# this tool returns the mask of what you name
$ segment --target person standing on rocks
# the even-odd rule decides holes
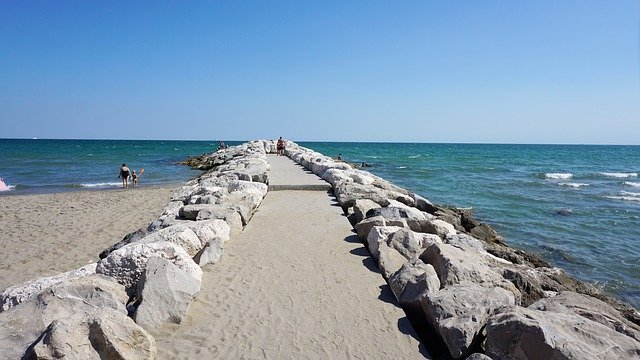
[[[277,155],[284,156],[285,145],[285,141],[281,138],[280,136],[277,142]]]
[[[127,165],[123,163],[120,169],[119,178],[122,177],[123,188],[127,189],[128,187],[128,179],[130,175],[130,170],[127,166]]]

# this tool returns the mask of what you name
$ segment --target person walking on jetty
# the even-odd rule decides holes
[[[284,156],[285,145],[285,141],[280,136],[277,142],[277,155],[282,156]]]
[[[127,189],[128,187],[128,179],[130,175],[130,170],[125,163],[123,163],[120,169],[119,175],[118,176],[119,178],[122,177],[123,188]]]

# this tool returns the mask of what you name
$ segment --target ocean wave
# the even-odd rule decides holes
[[[573,177],[573,174],[569,173],[545,173],[545,178],[550,179],[560,179],[564,180],[569,179]]]
[[[79,185],[82,187],[92,188],[99,187],[109,187],[118,186],[122,184],[119,182],[107,182],[105,183],[83,183]]]
[[[635,187],[636,188],[640,188],[640,183],[636,182],[633,182],[625,181],[623,184],[627,186]]]
[[[605,198],[616,200],[633,201],[640,201],[640,197],[630,196],[605,196]]]
[[[400,169],[404,169],[408,167],[406,166],[399,166],[396,168]]]
[[[588,186],[591,184],[583,183],[574,183],[568,182],[570,183],[563,182],[561,183],[559,183],[559,185],[564,186],[566,186],[574,188],[578,188],[586,186]]]
[[[639,175],[636,173],[616,173],[600,172],[599,175],[607,177],[618,178],[625,178],[636,177]]]
[[[414,156],[410,156],[407,158],[413,159],[421,157],[421,155],[412,155]]]
[[[623,195],[629,196],[640,197],[640,193],[635,192],[621,191],[620,193]]]

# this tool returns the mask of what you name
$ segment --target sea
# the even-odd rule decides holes
[[[332,157],[338,156],[398,185],[421,195],[435,203],[472,210],[477,218],[495,228],[511,246],[534,253],[577,278],[594,283],[607,292],[640,308],[640,146],[596,145],[536,145],[490,144],[309,142],[297,142],[301,145]],[[0,192],[0,196],[100,189],[115,189],[122,186],[117,172],[123,162],[136,171],[146,169],[140,179],[140,186],[161,185],[178,185],[200,173],[177,163],[185,158],[215,151],[218,141],[189,141],[0,139],[0,176],[9,187],[9,191]],[[242,141],[224,141],[229,145],[236,145]]]

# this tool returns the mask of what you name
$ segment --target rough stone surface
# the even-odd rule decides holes
[[[635,359],[640,358],[640,343],[632,338],[572,312],[539,311],[520,307],[510,307],[491,317],[487,323],[485,347],[486,354],[495,359]]]
[[[570,312],[596,322],[622,334],[630,337],[640,342],[640,326],[632,323],[622,316],[618,311],[608,304],[602,301],[592,297],[568,291],[558,293],[555,297],[541,299],[529,306],[528,308],[534,310],[561,312],[565,313]]]
[[[220,219],[226,221],[230,228],[231,234],[236,234],[242,231],[244,225],[240,214],[235,210],[226,205],[216,204],[203,204],[201,205],[187,205],[180,209],[180,217],[189,220],[198,220]]]
[[[377,261],[379,260],[379,248],[381,243],[386,243],[388,236],[393,233],[401,229],[402,228],[397,227],[387,226],[382,227],[380,226],[374,226],[369,233],[367,237],[367,242],[368,248],[373,258]]]
[[[145,272],[148,259],[154,256],[159,256],[170,260],[177,266],[183,270],[192,277],[200,281],[202,278],[202,270],[182,248],[172,243],[166,242],[156,242],[158,243],[140,244],[132,244],[112,252],[108,257],[100,261],[96,269],[97,273],[106,275],[111,277],[121,284],[124,285],[129,295],[134,295],[137,289],[138,283]]]
[[[353,208],[355,216],[356,222],[357,223],[361,222],[365,218],[368,211],[377,208],[381,207],[375,202],[371,200],[365,199],[359,199],[355,201]]]
[[[163,258],[154,256],[150,258],[147,263],[145,274],[138,284],[138,298],[139,303],[134,318],[137,324],[148,330],[167,323],[180,324],[185,316],[189,306],[201,287],[201,280],[194,278],[168,260]]]
[[[99,255],[99,258],[102,259],[106,257],[111,252],[133,242],[135,242],[148,235],[150,231],[147,229],[142,228],[128,234],[119,242],[102,251]]]
[[[380,216],[376,216],[378,217],[373,217],[365,219],[355,225],[358,238],[365,242],[371,229],[375,226],[381,226],[383,227],[387,225],[385,219]]]
[[[424,252],[425,248],[423,242],[423,238],[407,228],[402,228],[389,236],[387,241],[389,245],[394,248],[403,255],[406,259],[415,261]]]
[[[420,309],[421,298],[427,293],[434,293],[440,289],[440,282],[432,265],[424,264],[420,259],[414,262],[408,261],[404,263],[400,270],[390,277],[388,282],[391,289],[401,306],[406,307],[410,307],[414,309]]]
[[[385,241],[379,243],[378,254],[379,256],[378,261],[378,265],[384,278],[387,279],[399,270],[403,265],[406,260],[406,258],[394,248],[389,246]]]
[[[21,284],[9,287],[0,294],[0,312],[7,310],[12,307],[17,305],[30,299],[41,291],[62,282],[73,279],[84,277],[95,273],[97,264],[96,263],[92,263],[75,270],[52,276],[33,279]]]
[[[433,220],[429,220],[421,222],[421,231],[423,232],[435,234],[442,238],[442,239],[446,239],[448,236],[452,236],[456,234],[455,227],[451,224],[445,221],[438,219]]]
[[[203,249],[199,253],[194,256],[193,260],[201,267],[211,264],[215,264],[219,262],[222,257],[223,253],[223,249],[224,245],[222,239],[216,238],[207,243]]]
[[[203,245],[198,237],[192,229],[187,226],[182,224],[177,225],[171,226],[152,233],[136,242],[136,244],[145,244],[163,242],[169,242],[181,247],[192,257],[202,249]]]
[[[435,243],[428,247],[420,257],[423,262],[433,265],[443,286],[458,284],[462,282],[471,282],[484,285],[488,287],[497,286],[501,287],[513,293],[516,299],[516,303],[520,305],[521,295],[518,289],[510,282],[502,277],[501,271],[491,259],[476,252],[471,250],[465,250],[451,245]]]
[[[384,191],[380,189],[351,182],[342,182],[333,189],[337,200],[343,209],[349,208],[354,205],[356,200],[363,199],[369,199],[381,206],[388,206],[389,204],[388,194]]]
[[[474,353],[467,357],[466,360],[493,360],[492,358],[484,354],[480,353]]]
[[[479,341],[478,335],[490,316],[501,306],[513,305],[515,301],[512,293],[499,287],[483,287],[473,283],[467,282],[448,286],[435,293],[428,293],[422,300],[422,307],[428,319],[447,346],[452,356],[456,358],[466,355],[473,350],[473,344]]]
[[[205,220],[190,222],[185,222],[185,225],[193,231],[199,239],[201,244],[204,246],[210,242],[219,239],[223,244],[230,239],[230,227],[224,220],[216,219],[212,219],[210,220]]]
[[[155,356],[155,344],[146,331],[135,324],[127,315],[125,304],[128,298],[123,286],[104,276],[94,275],[64,281],[42,291],[29,300],[0,314],[0,359],[21,359],[25,354],[27,358],[35,356],[29,348],[32,344],[41,343],[36,346],[42,354],[46,354],[47,349],[53,350],[64,340],[78,345],[90,343],[93,349],[85,349],[86,353],[104,354],[125,349],[127,343],[144,353],[145,348],[150,355]],[[92,342],[96,333],[103,332],[105,342]],[[123,341],[115,340],[119,345],[113,350],[109,341],[119,339]],[[74,337],[66,338],[65,329],[75,333]],[[76,349],[65,349],[70,359]],[[95,326],[98,318],[106,318],[102,325]],[[142,335],[136,338],[137,343],[131,343],[133,333]],[[103,325],[112,322],[120,324],[118,328]],[[80,328],[91,330],[93,326],[94,334],[89,334]],[[81,337],[87,335],[87,340]],[[126,358],[138,358],[134,356]]]
[[[455,235],[450,235],[445,238],[444,242],[448,244],[453,245],[466,250],[474,250],[481,253],[485,253],[483,242],[471,236],[464,234],[453,234]]]
[[[97,360],[106,359],[154,359],[157,353],[155,341],[153,337],[133,322],[131,318],[124,316],[119,312],[110,309],[106,309],[99,315],[76,314],[69,318],[54,320],[46,330],[41,338],[33,347],[32,356],[38,359],[93,359]]]

